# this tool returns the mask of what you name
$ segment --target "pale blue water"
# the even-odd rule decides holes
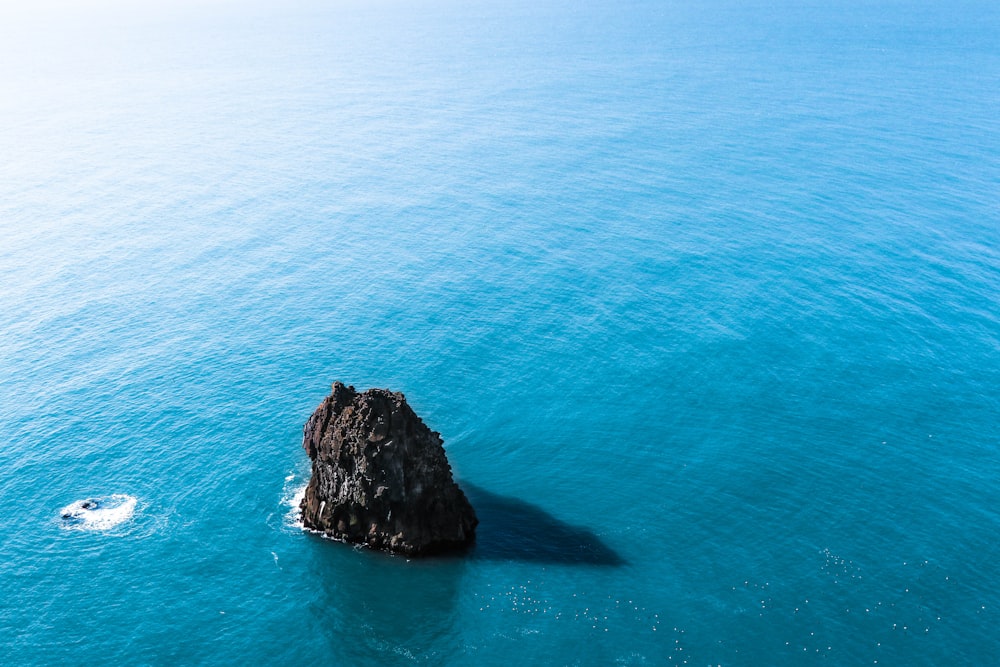
[[[12,665],[453,664],[927,665],[992,664],[1000,650],[1000,13],[993,2],[584,3],[545,1],[503,3],[279,3],[146,9],[82,4],[0,9],[0,513],[0,662]],[[355,550],[300,532],[287,513],[308,472],[300,428],[334,381],[399,390],[446,442],[449,459],[480,513],[479,545],[467,558],[415,562]],[[119,496],[100,525],[64,530],[59,513],[76,500],[117,495],[135,497],[134,511]]]

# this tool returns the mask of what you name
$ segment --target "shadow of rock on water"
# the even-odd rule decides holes
[[[626,561],[588,529],[563,522],[537,506],[519,499],[500,495],[463,481],[460,485],[466,493],[480,520],[475,543],[468,553],[469,558],[484,560],[509,560],[559,564],[585,564],[607,566],[623,566]]]

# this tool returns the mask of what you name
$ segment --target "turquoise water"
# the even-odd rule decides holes
[[[1000,85],[1000,13],[994,3],[668,3],[543,2],[253,3],[145,9],[105,4],[0,9],[0,499],[0,655],[11,665],[452,664],[989,665],[1000,651]],[[444,439],[451,464],[480,514],[479,542],[467,558],[413,561],[355,550],[299,531],[291,507],[309,472],[300,428],[334,381],[396,389]],[[96,523],[63,523],[63,508],[95,496],[111,511]]]

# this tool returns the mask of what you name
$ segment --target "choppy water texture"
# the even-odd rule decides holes
[[[0,496],[0,637],[4,665],[234,664],[772,664],[989,665],[1000,652],[1000,442],[1000,17],[995,3],[542,2],[221,4],[154,9],[80,3],[0,10]],[[454,469],[481,514],[479,543],[467,558],[415,562],[353,550],[301,532],[289,510],[308,472],[300,428],[334,380],[397,389],[443,438]],[[135,504],[115,525],[68,531],[61,513],[85,500],[120,497]]]

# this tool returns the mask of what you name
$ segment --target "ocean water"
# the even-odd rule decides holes
[[[370,2],[171,3],[168,8],[92,2],[0,7],[0,512],[0,662],[6,665],[681,665],[983,665],[1000,654],[1000,8],[993,2],[854,1]],[[398,390],[444,440],[451,464],[481,516],[477,545],[466,557],[410,560],[353,549],[300,531],[292,506],[309,473],[300,429],[335,380]]]

